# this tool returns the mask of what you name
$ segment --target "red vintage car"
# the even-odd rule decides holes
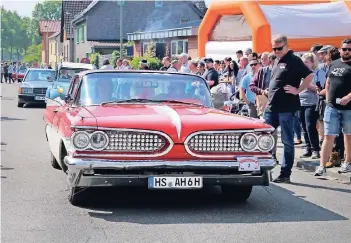
[[[22,82],[23,79],[27,70],[27,68],[25,67],[19,67],[18,73],[17,71],[15,71],[12,73],[12,77],[13,79],[19,81],[17,82]]]
[[[135,71],[93,70],[80,73],[73,77],[66,98],[49,99],[44,114],[46,124],[46,135],[51,153],[51,163],[54,168],[63,170],[67,175],[70,188],[69,200],[74,206],[84,201],[84,190],[89,187],[129,186],[143,186],[153,190],[161,189],[200,189],[205,185],[220,185],[224,196],[237,201],[244,201],[249,198],[253,185],[270,185],[270,171],[277,165],[270,153],[274,145],[273,128],[257,119],[240,116],[214,108],[209,88],[205,80],[197,75],[156,71]]]

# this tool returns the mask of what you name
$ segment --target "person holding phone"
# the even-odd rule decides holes
[[[318,101],[318,97],[317,93],[318,87],[320,88],[324,85],[326,78],[326,73],[322,70],[318,68],[318,60],[314,53],[306,53],[302,56],[302,60],[309,69],[314,72],[314,76],[310,85],[304,90],[299,94],[301,108],[298,115],[301,124],[305,142],[306,144],[306,149],[305,153],[300,157],[305,158],[310,157],[313,159],[320,159],[320,153],[319,138],[317,128],[317,122],[319,114],[316,108]]]

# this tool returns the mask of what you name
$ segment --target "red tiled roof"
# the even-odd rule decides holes
[[[46,32],[53,33],[60,31],[61,23],[60,21],[46,20],[41,20],[39,23],[39,34],[46,33]]]

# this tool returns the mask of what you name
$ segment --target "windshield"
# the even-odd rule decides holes
[[[25,78],[25,82],[32,81],[47,81],[54,80],[55,76],[55,71],[53,70],[29,70],[28,73]]]
[[[178,101],[212,107],[212,99],[206,82],[201,78],[197,76],[170,74],[150,73],[95,73],[84,76],[78,96],[78,104],[83,106],[96,105],[106,102],[113,101],[120,102],[127,101],[131,99],[145,99],[140,101],[136,100],[132,102],[143,102],[172,101]]]
[[[81,69],[65,68],[61,68],[59,72],[59,73],[58,77],[59,81],[64,82],[70,82],[71,78],[76,74],[86,70],[88,69]]]

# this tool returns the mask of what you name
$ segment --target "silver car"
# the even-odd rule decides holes
[[[18,107],[22,107],[26,104],[45,104],[45,96],[47,88],[51,86],[55,78],[55,70],[49,69],[43,69],[31,68],[27,70],[27,71],[21,84],[19,88],[18,95]]]

